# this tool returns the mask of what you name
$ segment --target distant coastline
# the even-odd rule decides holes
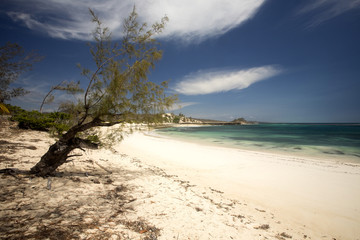
[[[231,121],[224,121],[207,119],[191,118],[186,118],[186,120],[179,123],[182,124],[193,124],[195,123],[201,125],[248,125],[259,124],[259,122],[255,121],[248,121],[243,118],[241,118],[235,119]]]
[[[297,125],[336,125],[347,126],[347,125],[351,126],[355,126],[360,125],[360,123],[322,123],[314,122],[300,123],[302,122],[296,123],[284,123],[286,122],[280,123],[263,122],[259,122],[259,124],[280,124]]]
[[[351,126],[355,126],[360,125],[360,122],[275,122],[253,121],[247,120],[243,117],[237,118],[231,121],[217,120],[211,119],[207,119],[188,117],[182,114],[176,115],[172,113],[167,113],[162,115],[163,123],[172,123],[182,125],[193,125],[195,124],[200,126],[205,125],[203,126],[212,125],[250,125],[267,124],[300,125],[328,125]]]
[[[202,122],[196,122],[197,125],[249,125],[268,124],[288,125],[326,125],[353,126],[360,126],[360,123],[327,123],[309,122],[304,123],[298,122],[300,123],[294,122],[289,123],[283,122],[265,122],[251,121],[237,122],[229,121],[211,120],[195,119]],[[190,122],[184,122],[179,124],[190,125],[195,123]]]

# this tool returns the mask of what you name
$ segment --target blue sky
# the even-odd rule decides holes
[[[0,25],[1,31],[0,46],[9,41],[17,42],[27,50],[36,50],[45,57],[43,61],[37,63],[32,71],[22,75],[17,84],[31,91],[29,95],[13,100],[12,103],[28,109],[38,109],[43,98],[51,86],[65,80],[80,80],[85,87],[86,83],[76,65],[91,66],[90,54],[86,43],[91,41],[91,32],[93,28],[88,11],[90,6],[111,30],[115,39],[121,38],[121,22],[129,13],[135,3],[141,20],[150,23],[157,21],[166,14],[170,19],[165,31],[158,39],[161,43],[165,54],[149,77],[151,81],[160,82],[170,79],[169,92],[179,94],[180,106],[175,106],[173,112],[177,113],[181,112],[188,116],[212,119],[231,120],[240,116],[250,120],[277,122],[360,122],[360,0],[314,0],[310,1],[266,0],[185,0],[181,1],[161,0],[85,0],[81,1],[59,0],[2,0],[0,4]],[[58,101],[66,99],[66,95],[57,95]],[[56,103],[47,106],[48,110],[56,108]]]

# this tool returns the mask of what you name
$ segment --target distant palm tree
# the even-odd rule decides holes
[[[10,114],[10,112],[9,111],[3,103],[0,103],[0,109],[2,113]]]

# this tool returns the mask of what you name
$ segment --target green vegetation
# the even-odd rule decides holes
[[[96,135],[88,135],[86,138],[86,140],[90,141],[92,143],[99,144],[101,143],[99,138],[98,135],[94,134]]]
[[[43,131],[53,131],[55,134],[60,135],[65,131],[69,129],[70,114],[58,112],[45,113],[41,113],[37,111],[27,111],[20,108],[16,106],[6,105],[10,112],[11,112],[12,116],[11,120],[19,122],[18,127],[24,129],[29,129]]]
[[[179,123],[181,118],[181,117],[176,115],[173,120],[173,123]]]
[[[10,114],[10,113],[6,106],[4,105],[6,104],[0,103],[0,115],[5,114]]]

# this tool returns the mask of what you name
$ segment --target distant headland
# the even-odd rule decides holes
[[[183,114],[176,115],[172,113],[167,113],[162,115],[164,123],[188,124],[207,125],[247,125],[258,124],[258,122],[254,121],[249,121],[244,118],[237,118],[231,121],[221,121],[217,120],[205,119],[196,118],[188,117]]]

